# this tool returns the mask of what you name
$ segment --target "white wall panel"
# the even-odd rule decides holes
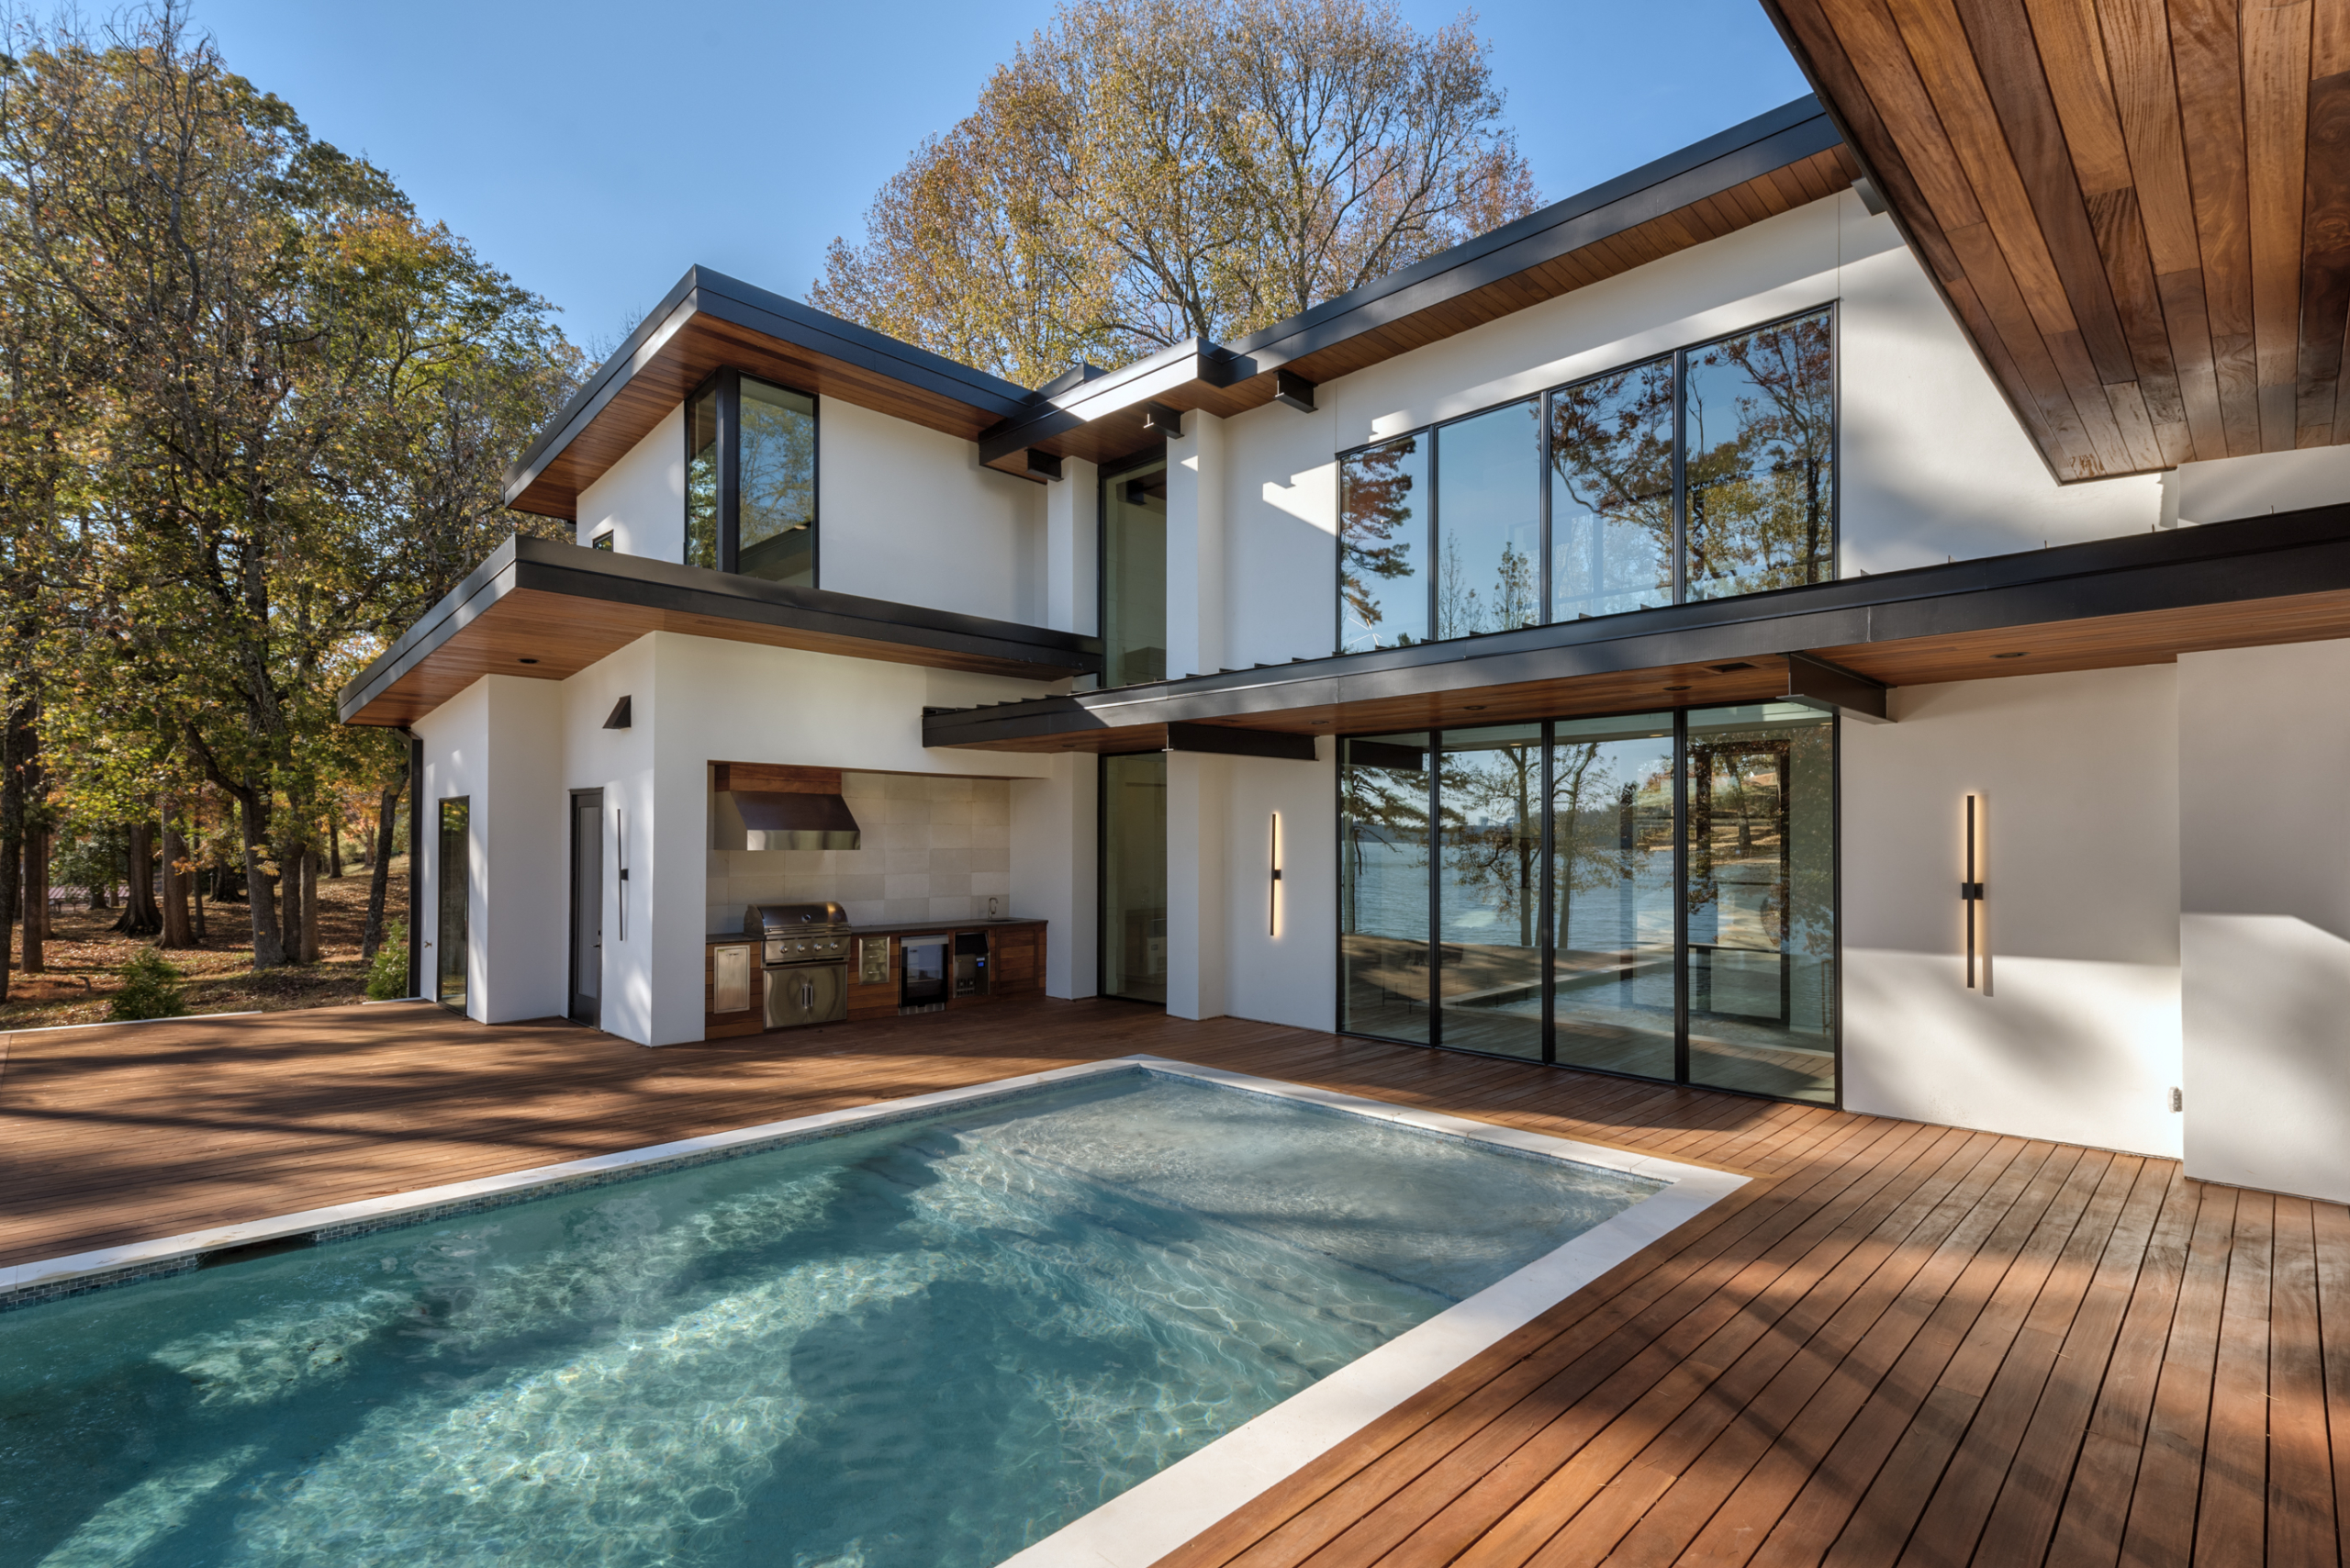
[[[1225,862],[1225,1011],[1231,1015],[1305,1028],[1330,1029],[1336,1027],[1337,884],[1335,741],[1319,740],[1316,762],[1237,757],[1228,759]],[[1280,816],[1281,868],[1277,931],[1272,929],[1270,866],[1272,817]]]
[[[578,495],[576,543],[588,545],[598,532],[611,531],[616,552],[675,562],[683,560],[685,465],[682,406],[668,414],[628,453]]]
[[[2253,518],[2275,512],[2350,502],[2350,447],[2328,446],[2184,465],[2177,471],[2179,494],[2178,521],[2198,524]]]
[[[1227,977],[1231,927],[1229,848],[1233,839],[1232,786],[1234,757],[1195,753],[1167,753],[1168,1013],[1172,1016],[1200,1020],[1224,1015],[1228,1010]]]
[[[1859,1110],[2157,1154],[2178,1153],[2181,1118],[2168,1112],[2168,1090],[2179,1081],[2177,681],[2169,666],[2141,667],[1907,688],[1896,695],[1897,723],[1842,725],[1845,1104]],[[1963,924],[1964,798],[1972,791],[1982,802],[1980,874],[1986,884],[1983,986],[1965,988]]]
[[[1012,781],[1012,909],[1025,917],[1046,919],[1048,924],[1045,991],[1054,998],[1094,996],[1098,984],[1098,759],[1090,753],[1052,756],[1045,777]]]

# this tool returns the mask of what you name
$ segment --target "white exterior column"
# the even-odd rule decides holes
[[[1064,459],[1064,477],[1045,486],[1046,528],[1046,626],[1089,636],[1099,633],[1098,550],[1098,466],[1083,459]]]
[[[2350,760],[2350,641],[2185,654],[2179,660],[2181,917],[2185,1171],[2194,1178],[2335,1201],[2350,1199],[2350,847],[2335,804]]]
[[[1232,757],[1195,753],[1167,753],[1168,958],[1167,1012],[1173,1016],[1200,1020],[1224,1015],[1227,1010],[1227,926]]]
[[[1167,551],[1167,674],[1169,678],[1218,672],[1225,664],[1225,420],[1205,411],[1192,410],[1182,415],[1182,436],[1168,442]]]
[[[1050,998],[1073,999],[1095,995],[1098,982],[1098,758],[1088,752],[1056,756],[1048,777],[1012,781],[1012,889],[1009,911],[1016,916],[1048,921],[1044,990]]]

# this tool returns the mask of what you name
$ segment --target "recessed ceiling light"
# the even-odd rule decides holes
[[[1681,692],[1689,690],[1690,687],[1684,683],[1680,685],[1667,685],[1664,689],[1670,692]]]
[[[1467,711],[1486,711],[1487,705],[1467,705]]]
[[[1757,666],[1751,662],[1740,661],[1711,665],[1707,667],[1716,673],[1726,674],[1739,671],[1753,669]]]
[[[523,665],[529,666],[537,664],[541,661],[534,657],[521,657],[518,662]]]
[[[1992,656],[1997,659],[2013,659],[2026,656],[2026,651],[2013,651],[1996,654]]]

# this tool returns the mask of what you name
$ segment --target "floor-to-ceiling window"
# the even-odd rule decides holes
[[[1164,1004],[1167,998],[1168,959],[1167,770],[1164,752],[1104,756],[1101,760],[1100,834],[1100,991],[1104,995]]]
[[[1141,465],[1110,472],[1101,482],[1101,622],[1105,666],[1101,685],[1111,688],[1167,678],[1166,462],[1157,457]]]
[[[1340,455],[1337,648],[1341,654],[1469,636],[1830,580],[1836,575],[1834,309],[1825,307],[1577,380],[1543,394],[1391,437]]]
[[[1351,1033],[1823,1103],[1837,1098],[1835,723],[1830,716],[1792,703],[1765,704],[1347,739],[1339,769],[1341,1027]]]
[[[439,801],[435,996],[440,1002],[463,1013],[468,1005],[470,870],[469,797],[451,797]]]

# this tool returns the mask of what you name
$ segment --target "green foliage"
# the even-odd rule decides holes
[[[186,1012],[181,986],[182,971],[151,949],[141,951],[118,969],[123,983],[111,1001],[108,1020],[118,1021],[177,1017]]]
[[[372,1001],[399,1000],[409,995],[408,967],[408,948],[404,937],[387,937],[378,949],[370,966],[365,989],[366,997]]]

